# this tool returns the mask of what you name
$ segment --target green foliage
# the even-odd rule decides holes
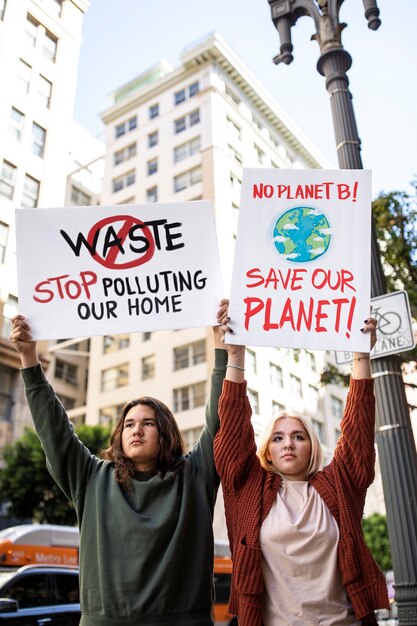
[[[328,365],[327,369],[322,372],[320,376],[320,384],[323,385],[333,384],[335,385],[347,387],[349,383],[350,374],[343,374],[336,366],[332,365]]]
[[[2,502],[7,503],[9,515],[22,519],[31,519],[36,522],[72,525],[76,524],[76,515],[71,503],[67,499],[53,480],[46,468],[45,455],[35,431],[27,429],[22,437],[13,444],[7,447],[4,452],[4,466],[0,471],[0,491]],[[83,425],[76,429],[77,434],[90,451],[95,454],[102,448],[107,446],[109,431],[101,426],[89,426]]]
[[[366,542],[371,551],[376,562],[383,571],[391,570],[392,566],[390,546],[387,526],[386,517],[377,513],[375,513],[370,516],[362,520],[362,525]]]

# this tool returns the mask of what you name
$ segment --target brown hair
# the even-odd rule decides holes
[[[129,483],[134,474],[135,469],[132,461],[124,455],[122,445],[122,434],[125,418],[130,409],[138,405],[145,405],[150,407],[155,411],[155,415],[159,438],[158,451],[155,462],[155,472],[162,476],[168,471],[178,469],[183,462],[184,444],[179,428],[171,411],[163,402],[151,397],[141,397],[127,403],[123,408],[118,422],[111,436],[109,447],[101,452],[101,458],[112,461],[115,465],[115,478],[124,488],[129,488]]]
[[[323,462],[323,454],[321,445],[316,433],[311,422],[307,417],[299,415],[291,415],[284,412],[273,417],[267,425],[258,445],[257,454],[260,460],[262,467],[268,471],[280,474],[272,463],[267,457],[267,454],[272,433],[276,422],[282,419],[291,418],[299,420],[303,425],[309,437],[311,444],[311,451],[309,463],[306,474],[306,479],[312,476],[321,469]]]

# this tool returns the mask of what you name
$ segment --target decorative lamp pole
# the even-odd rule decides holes
[[[417,626],[417,457],[400,365],[398,355],[372,359],[377,411],[377,441],[384,492],[395,580],[395,597],[398,607],[400,625]],[[330,99],[339,165],[341,169],[362,169],[361,150],[347,74],[352,62],[350,55],[344,49],[341,42],[341,33],[347,24],[339,22],[339,11],[344,0],[268,0],[271,11],[271,17],[280,37],[280,53],[273,59],[275,64],[284,63],[288,65],[293,61],[291,35],[291,28],[301,16],[309,16],[314,20],[315,34],[311,37],[318,42],[321,53],[316,66],[320,74],[325,77]],[[387,293],[377,238],[372,228],[372,261],[371,276],[372,298]],[[376,0],[362,0],[370,30],[377,30],[381,23]]]

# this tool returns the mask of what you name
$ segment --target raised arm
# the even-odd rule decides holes
[[[80,441],[74,431],[73,425],[69,421],[63,406],[57,397],[52,387],[48,382],[41,367],[36,348],[36,342],[32,340],[30,327],[23,316],[18,315],[12,319],[12,330],[10,338],[21,359],[22,367],[21,371],[25,387],[25,392],[36,430],[46,455],[48,470],[66,496],[75,503],[89,478],[94,472],[100,462],[89,451]]]
[[[341,434],[335,452],[334,458],[344,465],[353,484],[360,489],[366,489],[372,482],[374,478],[375,454],[374,440],[375,418],[375,401],[370,364],[370,353],[359,353],[354,353],[352,374],[343,417],[341,424]],[[370,350],[376,343],[376,319],[370,318],[366,321],[362,331],[370,334]]]
[[[253,428],[250,420],[252,412],[247,395],[247,388],[244,375],[245,363],[245,346],[225,343],[228,353],[227,371],[219,404],[220,430],[216,436],[214,448],[216,466],[222,481],[224,492],[236,492],[244,481],[249,472],[260,470],[260,465],[256,453],[256,448]],[[221,328],[224,336],[233,332],[229,317],[225,317]]]

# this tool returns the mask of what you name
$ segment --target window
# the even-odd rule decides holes
[[[186,93],[185,89],[181,89],[174,94],[174,101],[175,105],[177,105],[185,101],[186,99]]]
[[[290,374],[290,388],[291,392],[293,395],[298,397],[302,397],[302,382],[300,378],[292,374]]]
[[[19,609],[29,609],[34,606],[34,598],[36,598],[36,607],[53,605],[54,601],[51,595],[49,576],[45,573],[40,574],[30,573],[29,574],[21,576],[10,585],[6,590],[2,591],[2,596],[6,598],[18,600],[19,605]]]
[[[199,91],[199,85],[198,81],[191,84],[188,89],[189,96],[190,98],[195,96]]]
[[[158,116],[159,114],[159,103],[152,105],[149,108],[149,119],[152,119]]]
[[[147,189],[146,193],[147,201],[150,202],[157,202],[158,200],[158,190],[157,186],[154,186],[154,187]]]
[[[16,177],[17,168],[13,165],[7,161],[3,160],[0,175],[0,194],[10,200],[13,198],[14,188]]]
[[[127,363],[119,366],[106,369],[102,371],[101,376],[101,391],[111,391],[128,384],[129,373],[128,372],[129,367]]]
[[[323,423],[313,419],[312,421],[312,425],[316,434],[318,438],[321,443],[325,443],[325,436],[324,427]]]
[[[9,124],[9,129],[10,133],[17,141],[21,141],[23,131],[25,115],[18,110],[12,106]]]
[[[29,91],[31,79],[32,67],[20,58],[18,69],[17,78],[19,79],[23,93],[27,94]]]
[[[62,8],[62,4],[63,0],[52,0],[51,8],[55,11],[58,16],[62,15],[61,14]]]
[[[334,396],[331,396],[331,410],[332,416],[339,420],[341,420],[343,415],[343,401],[338,398]]]
[[[4,263],[6,252],[8,237],[9,230],[9,226],[6,224],[2,222],[0,222],[0,263]]]
[[[12,323],[11,321],[14,316],[18,314],[18,301],[16,296],[9,295],[7,300],[4,305],[3,310],[3,316],[2,337],[8,339],[12,329]]]
[[[103,337],[103,353],[106,354],[115,352],[119,350],[124,349],[128,347],[130,343],[129,334],[119,334],[117,335],[107,335]]]
[[[6,0],[0,0],[0,20],[3,20],[5,12],[6,4]]]
[[[227,86],[226,87],[225,92],[228,97],[237,105],[239,105],[241,101],[239,97]]]
[[[59,398],[63,406],[64,406],[65,410],[69,411],[75,407],[75,399],[61,394],[59,394]]]
[[[55,63],[56,58],[57,50],[58,39],[54,35],[48,31],[45,31],[45,35],[43,45],[43,55],[52,62]]]
[[[317,371],[317,367],[315,355],[312,352],[306,351],[306,361],[309,368],[313,371]]]
[[[22,196],[22,206],[28,208],[33,208],[38,206],[38,202],[40,186],[40,182],[29,175],[25,173],[24,186]]]
[[[158,144],[158,131],[151,132],[153,133],[148,134],[148,148],[154,147],[154,146]]]
[[[246,348],[245,353],[245,358],[248,370],[253,373],[256,373],[257,369],[256,357],[256,353],[252,350]]]
[[[156,158],[147,162],[147,174],[148,176],[153,174],[158,172],[158,159]]]
[[[44,157],[45,144],[46,140],[46,130],[36,123],[34,121],[32,124],[32,147],[33,153],[42,158]]]
[[[106,426],[108,425],[112,430],[120,416],[124,406],[122,403],[118,405],[114,405],[106,407],[100,409],[99,414],[99,423]]]
[[[180,118],[174,121],[174,133],[177,134],[183,131],[187,128],[195,125],[200,122],[200,113],[198,108],[196,110],[187,115]]]
[[[270,380],[273,386],[276,387],[282,388],[283,386],[283,373],[282,368],[274,363],[270,362],[269,364],[270,376]]]
[[[27,14],[25,28],[25,39],[28,45],[35,48],[37,39],[39,23],[29,14]]]
[[[178,192],[183,190],[190,186],[194,185],[202,180],[202,171],[200,166],[189,170],[189,171],[174,177],[174,192]]]
[[[113,193],[115,193],[119,191],[125,187],[129,186],[135,183],[135,170],[133,170],[117,178],[113,179],[112,183]]]
[[[259,407],[259,396],[258,392],[248,388],[247,391],[248,396],[250,404],[252,408],[253,412],[259,415],[260,414]]]
[[[191,428],[181,432],[182,437],[184,442],[185,450],[187,451],[191,450],[198,440],[202,431],[202,427],[195,427],[197,428]]]
[[[272,403],[272,416],[274,416],[285,412],[285,405],[273,400]]]
[[[319,392],[317,388],[313,385],[309,385],[308,388],[308,400],[309,410],[313,413],[317,411],[319,402]]]
[[[142,358],[142,380],[144,380],[152,378],[155,376],[155,355],[149,355]]]
[[[178,370],[186,368],[192,365],[195,365],[206,361],[206,342],[202,340],[197,342],[174,348],[174,370]]]
[[[117,125],[116,124],[115,131],[115,137],[117,138],[122,136],[127,132],[131,131],[137,128],[137,117],[136,115],[124,122]]]
[[[181,104],[183,102],[188,98],[194,97],[199,91],[199,82],[197,81],[187,87],[175,92],[174,97],[174,101],[175,105]]]
[[[115,166],[137,155],[137,146],[136,142],[135,142],[114,153],[114,164]]]
[[[189,141],[174,148],[174,164],[196,153],[200,150],[200,143],[201,145],[200,137],[197,137]]]
[[[62,380],[70,385],[77,386],[78,383],[77,378],[77,373],[78,369],[76,365],[61,360],[57,358],[55,364],[55,370],[54,374],[56,378]]]
[[[201,382],[195,384],[173,390],[174,400],[174,412],[184,411],[202,406],[205,404],[205,382]]]
[[[50,108],[51,97],[52,91],[52,83],[41,75],[39,75],[37,85],[37,94],[39,99],[45,108]]]
[[[196,110],[189,114],[189,125],[192,126],[193,126],[200,122],[200,112],[198,108],[197,110]]]
[[[70,201],[72,206],[91,206],[92,202],[92,196],[79,189],[73,185],[71,187],[71,196]]]
[[[265,153],[255,144],[254,143],[254,148],[257,158],[258,162],[261,164],[263,164],[265,156]]]
[[[236,139],[240,140],[241,138],[241,129],[239,125],[235,122],[228,116],[227,119],[227,129],[229,134]]]
[[[230,172],[230,181],[232,188],[235,192],[240,193],[241,189],[242,181],[232,172]]]
[[[228,144],[228,150],[233,159],[240,165],[242,165],[243,161],[242,155],[230,144]]]

